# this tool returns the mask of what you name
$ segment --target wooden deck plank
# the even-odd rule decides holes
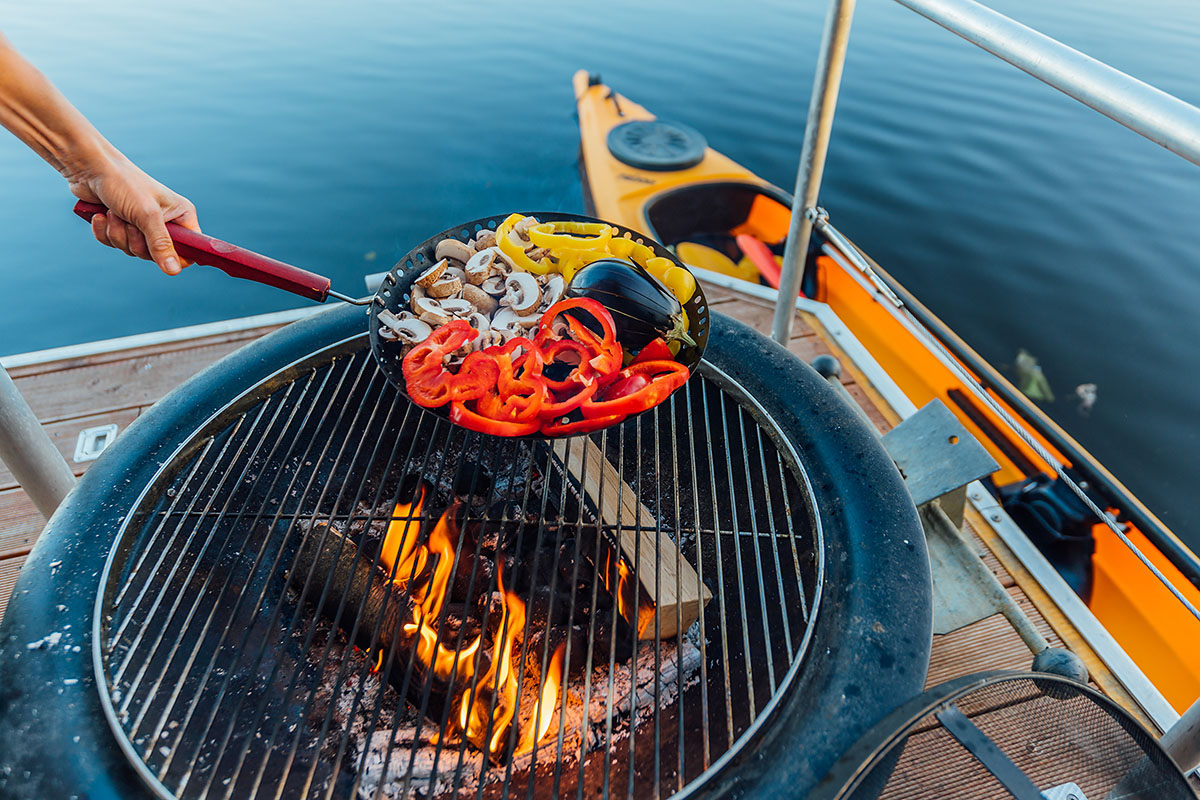
[[[26,554],[29,550],[44,526],[44,519],[25,493],[19,489],[0,490],[0,560]]]
[[[10,369],[9,373],[15,380],[27,376],[134,359],[146,356],[189,351],[210,346],[229,345],[235,349],[279,327],[277,324],[218,334],[117,350],[58,360],[27,365]]]
[[[127,408],[104,413],[72,418],[43,426],[46,431],[71,468],[75,475],[82,475],[94,461],[74,462],[73,457],[80,432],[88,428],[111,424],[118,425],[117,436],[140,414],[138,408]],[[0,461],[0,491],[17,487],[17,481],[5,464]]]
[[[44,424],[91,414],[105,413],[153,403],[195,373],[240,346],[238,342],[225,342],[189,350],[172,351],[36,374],[13,379],[33,410]]]
[[[0,560],[0,618],[2,618],[21,568],[25,559],[24,555],[13,558]]]

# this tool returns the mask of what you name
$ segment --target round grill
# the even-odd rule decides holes
[[[824,561],[816,503],[797,455],[761,407],[732,379],[711,364],[658,409],[571,444],[493,439],[460,429],[413,405],[391,387],[371,359],[365,333],[323,350],[256,385],[194,432],[146,487],[118,535],[100,580],[92,652],[102,703],[125,754],[152,790],[164,797],[488,796],[663,796],[688,789],[753,737],[798,671],[817,621]],[[441,603],[431,599],[442,566],[449,570]],[[452,656],[449,670],[436,668],[431,653]]]

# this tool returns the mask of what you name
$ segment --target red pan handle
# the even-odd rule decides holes
[[[167,222],[166,227],[179,255],[196,263],[216,267],[231,276],[272,286],[323,303],[329,295],[331,284],[330,279],[201,233],[196,232],[175,223]],[[102,205],[79,201],[74,208],[74,213],[89,223],[95,214],[108,213],[108,209]]]

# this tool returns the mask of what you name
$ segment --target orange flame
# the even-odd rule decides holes
[[[487,734],[489,720],[492,727],[492,735],[486,742],[486,751],[490,754],[498,753],[504,736],[516,711],[519,684],[512,668],[512,654],[525,623],[525,604],[515,593],[505,590],[503,580],[503,567],[498,568],[498,581],[504,608],[499,638],[500,644],[488,668],[475,686],[484,692],[469,689],[463,693],[461,700],[460,724],[469,740],[479,744]],[[484,695],[491,695],[491,701]]]
[[[401,626],[404,633],[415,640],[415,657],[444,682],[454,673],[456,684],[470,686],[460,694],[457,724],[467,739],[491,756],[497,756],[518,712],[520,688],[513,658],[526,624],[526,606],[516,593],[506,590],[502,566],[498,568],[498,582],[503,605],[500,628],[487,670],[474,681],[483,644],[483,634],[458,649],[451,649],[441,642],[436,625],[449,595],[457,536],[456,503],[438,518],[424,545],[421,541],[421,516],[428,490],[423,483],[417,500],[410,504],[397,504],[382,545],[379,560],[381,565],[391,571],[393,584],[402,589],[413,581],[411,619]],[[530,721],[523,727],[516,753],[529,752],[548,732],[557,707],[563,676],[564,645],[560,645],[554,653]],[[618,561],[621,584],[616,596],[621,603],[629,570]],[[375,672],[382,667],[383,652],[379,652]],[[428,565],[432,564],[432,575],[424,576]]]
[[[535,705],[532,716],[526,726],[516,751],[517,755],[530,751],[544,738],[551,725],[557,705],[559,689],[562,682],[565,642],[559,645],[554,654],[543,683],[539,700]],[[536,724],[537,728],[536,736],[532,733]]]
[[[412,504],[397,504],[383,542],[379,559],[382,565],[390,570],[395,565],[395,571],[391,573],[396,584],[403,588],[411,576],[419,574],[424,565],[426,555],[424,548],[417,548],[421,524],[420,518],[426,494],[426,487],[421,485],[419,498]],[[414,557],[418,560],[414,569]]]
[[[635,585],[631,579],[633,574],[623,557],[615,554],[613,549],[606,548],[604,566],[600,576],[602,584],[615,598],[618,613],[642,636],[655,616],[656,606],[646,592],[640,592],[636,602],[636,612],[634,606]]]
[[[455,555],[454,541],[458,533],[455,517],[456,505],[448,509],[438,520],[424,545],[419,544],[421,525],[420,517],[428,489],[422,484],[418,498],[413,504],[397,504],[382,545],[379,560],[391,572],[393,583],[403,589],[411,578],[419,576],[431,559],[435,559],[433,574],[424,585],[417,587],[411,594],[413,605],[412,620],[403,625],[403,633],[417,638],[416,655],[420,662],[431,669],[438,678],[446,681],[454,671],[464,680],[469,680],[474,671],[474,658],[481,645],[481,636],[460,649],[450,649],[439,641],[438,631],[433,625],[437,621],[447,597]]]

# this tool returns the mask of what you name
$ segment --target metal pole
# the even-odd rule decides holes
[[[1200,109],[1090,57],[972,0],[896,0],[903,5],[1086,105],[1196,164],[1200,164]]]
[[[1200,700],[1197,700],[1163,736],[1160,742],[1184,773],[1200,767]]]
[[[807,209],[816,205],[825,163],[856,0],[831,0],[822,37],[795,187],[792,214],[781,272],[780,285],[772,327],[772,338],[785,345],[790,338],[795,311],[795,301],[799,292],[812,226],[806,215]]]
[[[0,365],[0,458],[10,469],[18,482],[44,517],[49,518],[75,483],[75,477],[69,466],[43,429],[37,418],[4,368]]]

